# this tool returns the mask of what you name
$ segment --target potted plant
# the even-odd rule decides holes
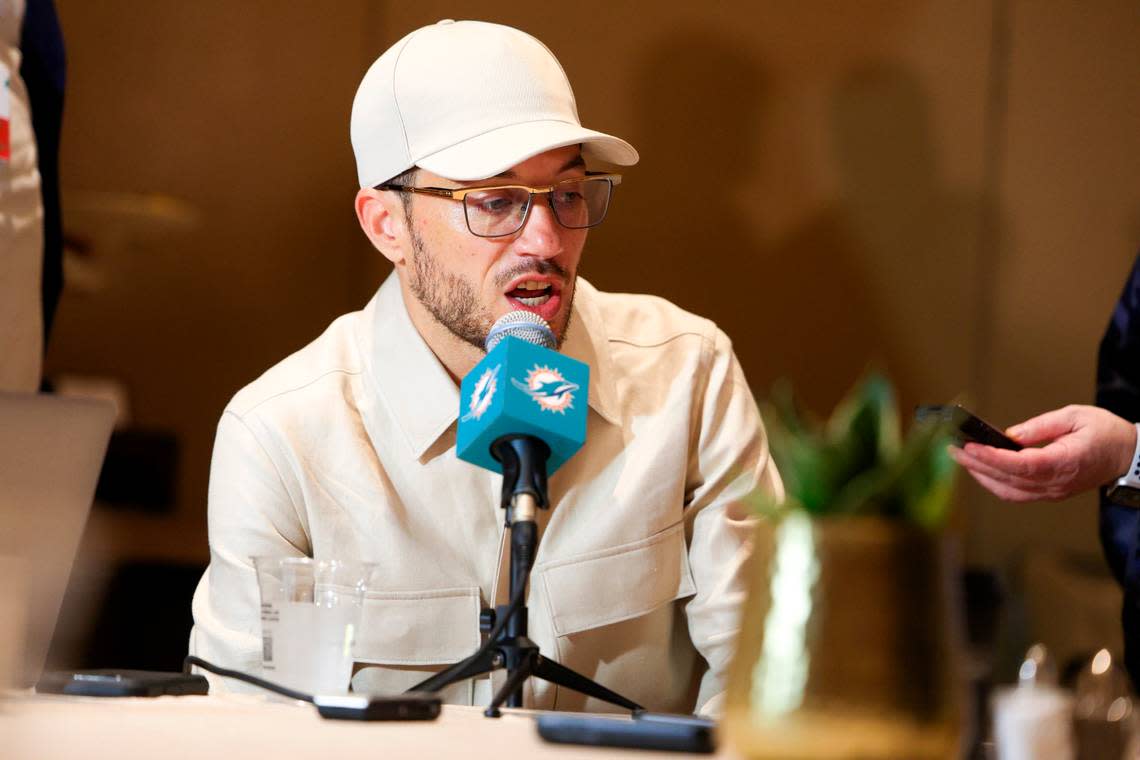
[[[758,496],[754,506],[763,517],[756,530],[736,655],[730,670],[724,725],[739,753],[754,758],[943,758],[956,756],[961,734],[961,695],[956,679],[955,567],[944,535],[955,471],[947,452],[948,431],[936,426],[914,426],[904,440],[892,388],[884,378],[872,375],[855,387],[825,423],[800,414],[787,387],[777,389],[764,411],[772,448],[787,494],[782,501]]]

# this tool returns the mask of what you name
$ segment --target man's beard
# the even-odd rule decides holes
[[[454,273],[444,271],[437,257],[429,252],[414,227],[409,225],[411,241],[413,248],[413,275],[410,285],[411,292],[436,320],[457,337],[481,350],[485,349],[485,339],[494,321],[493,313],[479,301],[478,293],[470,283]],[[511,280],[526,274],[555,274],[563,279],[562,298],[570,291],[570,298],[566,305],[571,307],[575,288],[563,267],[544,259],[535,259],[495,275],[496,285],[504,288]],[[571,308],[565,308],[566,323],[561,331],[556,331],[557,348],[561,347],[569,330]]]

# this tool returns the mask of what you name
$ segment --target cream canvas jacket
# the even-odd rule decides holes
[[[211,561],[194,597],[190,652],[216,663],[258,674],[261,656],[258,588],[250,557],[268,555],[367,560],[378,566],[357,639],[354,689],[397,693],[479,647],[479,609],[506,603],[508,559],[497,475],[455,458],[458,388],[410,322],[394,273],[362,311],[337,318],[320,338],[275,366],[236,395],[221,416],[213,454],[208,506]],[[587,443],[550,481],[550,510],[539,510],[540,541],[528,595],[529,633],[544,654],[653,710],[680,712],[715,708],[732,648],[741,593],[739,569],[747,555],[751,521],[740,500],[757,488],[783,497],[756,405],[725,335],[713,324],[656,297],[601,293],[580,278],[563,352],[589,365]],[[617,709],[532,678],[523,693],[527,707],[569,710]],[[504,677],[455,684],[442,694],[448,702],[483,704]],[[235,688],[214,679],[213,688]]]

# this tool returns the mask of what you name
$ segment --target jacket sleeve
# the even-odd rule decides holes
[[[756,519],[750,513],[746,498],[760,490],[783,500],[783,486],[769,452],[768,442],[757,407],[727,337],[717,329],[712,345],[708,375],[696,428],[696,445],[690,456],[687,502],[687,522],[691,532],[689,547],[690,560],[697,591],[685,608],[692,642],[709,665],[698,690],[697,710],[714,714],[721,710],[726,672],[733,653],[740,610],[745,592],[742,567],[751,550],[751,535]]]
[[[1099,348],[1098,358],[1096,404],[1132,422],[1140,422],[1140,257],[1137,257],[1130,276],[1116,305]],[[1140,510],[1109,502],[1102,488],[1100,504],[1100,538],[1108,565],[1124,590],[1124,603],[1122,619],[1126,644],[1125,663],[1135,684],[1140,684],[1140,645],[1128,642],[1140,642]]]
[[[307,527],[287,480],[252,426],[232,411],[226,411],[219,423],[212,458],[208,496],[208,529],[211,561],[193,597],[194,624],[189,643],[190,653],[222,666],[256,674],[261,672],[260,596],[252,558],[259,556],[306,556],[311,553]],[[212,691],[242,690],[236,681],[227,682],[208,674]]]

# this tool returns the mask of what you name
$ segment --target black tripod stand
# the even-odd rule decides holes
[[[500,705],[522,707],[522,686],[527,677],[534,676],[547,681],[631,710],[641,710],[641,706],[582,675],[540,654],[539,647],[527,637],[528,612],[524,600],[538,541],[535,517],[537,508],[548,508],[546,463],[551,451],[543,441],[528,435],[509,435],[495,440],[491,452],[503,466],[503,481],[501,505],[506,511],[506,523],[511,532],[509,604],[483,611],[479,627],[489,634],[487,642],[471,656],[412,687],[409,691],[436,692],[452,683],[503,668],[508,670],[507,679],[492,699],[484,714],[488,717],[500,717]]]

